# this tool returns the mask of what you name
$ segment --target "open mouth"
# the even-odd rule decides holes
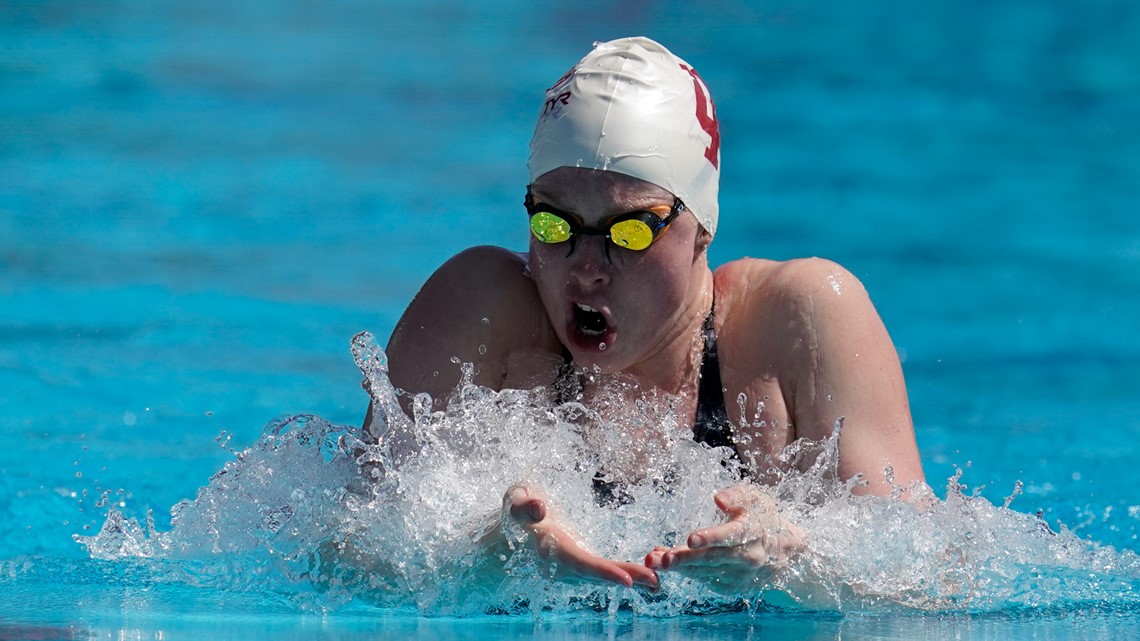
[[[605,317],[601,312],[594,308],[580,303],[575,303],[573,307],[573,320],[577,330],[586,336],[594,337],[604,335],[607,329],[607,323]]]
[[[571,307],[571,317],[567,323],[567,335],[572,348],[589,353],[601,352],[612,346],[616,339],[616,333],[606,313],[587,304],[575,302]]]

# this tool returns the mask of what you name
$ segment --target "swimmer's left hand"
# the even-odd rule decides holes
[[[756,485],[742,484],[718,492],[714,498],[717,506],[730,517],[726,523],[696,531],[689,535],[686,545],[671,547],[659,546],[647,555],[645,563],[650,569],[677,571],[708,584],[712,588],[728,592],[734,592],[752,585],[763,584],[803,547],[804,535],[802,530],[781,516],[778,503],[772,496]]]

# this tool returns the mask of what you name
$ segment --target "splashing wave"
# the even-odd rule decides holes
[[[710,498],[718,490],[738,482],[738,464],[726,451],[697,444],[678,427],[668,398],[634,405],[618,429],[584,431],[579,418],[590,411],[580,404],[552,405],[543,390],[494,392],[471,384],[470,369],[445,410],[432,412],[430,398],[415,398],[413,420],[405,415],[387,375],[386,357],[369,334],[353,339],[353,354],[369,384],[374,416],[372,434],[305,414],[271,421],[260,440],[225,465],[195,497],[173,506],[170,530],[157,532],[152,519],[144,526],[112,509],[97,535],[76,537],[96,559],[149,564],[148,579],[230,590],[274,593],[305,609],[330,610],[356,599],[385,607],[412,607],[425,614],[632,609],[635,613],[662,616],[762,606],[853,611],[908,609],[944,612],[1063,607],[1068,604],[1131,608],[1140,603],[1140,556],[1079,539],[1064,527],[1055,532],[1038,519],[968,493],[958,474],[949,480],[944,501],[925,488],[917,488],[908,500],[853,495],[858,479],[843,485],[834,481],[838,439],[796,444],[785,456],[815,461],[804,469],[783,474],[772,489],[788,517],[809,533],[808,548],[789,567],[749,593],[724,595],[674,573],[664,572],[659,594],[604,585],[550,581],[554,567],[538,558],[517,532],[498,530],[503,491],[520,481],[541,486],[596,553],[637,562],[656,545],[675,543],[694,530],[722,520]],[[599,505],[592,482],[595,473],[631,468],[639,468],[624,481],[622,505]]]

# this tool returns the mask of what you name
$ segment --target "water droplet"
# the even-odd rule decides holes
[[[829,402],[833,400],[833,396],[830,394],[828,394],[826,398]]]
[[[481,320],[482,325],[487,326],[489,326],[491,322],[489,317],[483,317]]]
[[[598,346],[599,351],[603,351],[607,349],[607,344],[604,342],[600,342]]]
[[[841,284],[838,278],[834,275],[830,275],[827,277],[827,281],[831,287],[834,292],[838,295],[842,294]]]
[[[135,414],[129,411],[124,412],[122,419],[124,425],[129,426],[134,426],[137,422],[137,418]]]
[[[485,355],[487,352],[487,348],[485,344],[480,344],[478,347],[478,353],[481,355]]]

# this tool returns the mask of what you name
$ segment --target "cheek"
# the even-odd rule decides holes
[[[657,317],[664,310],[678,309],[685,301],[688,291],[688,282],[690,275],[686,261],[679,255],[668,255],[662,252],[627,265],[624,271],[627,275],[627,297],[639,301],[648,301],[652,303],[638,307]]]
[[[527,265],[530,272],[536,279],[539,275],[548,270],[550,263],[548,254],[549,248],[536,241],[532,238],[529,244],[527,258]]]
[[[550,305],[557,296],[559,286],[566,281],[566,265],[557,247],[548,247],[532,241],[527,260],[527,265],[530,276],[539,292],[542,301],[549,311]]]

